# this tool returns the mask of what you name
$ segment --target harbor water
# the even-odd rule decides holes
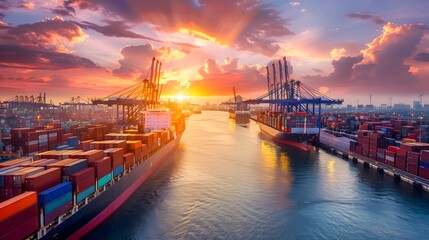
[[[426,239],[429,234],[429,194],[415,189],[410,185],[357,163],[330,154],[322,150],[314,149],[309,153],[276,145],[260,133],[259,128],[254,122],[244,125],[236,125],[226,112],[205,111],[201,114],[192,115],[186,122],[187,127],[177,152],[163,167],[138,189],[132,197],[105,222],[84,238],[87,239]]]

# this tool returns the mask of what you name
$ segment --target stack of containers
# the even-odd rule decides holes
[[[420,153],[414,152],[409,151],[407,155],[406,170],[406,171],[415,175],[418,175],[419,166],[420,158]]]
[[[128,140],[127,142],[126,140],[126,144],[127,152],[129,153],[133,153],[135,157],[135,161],[138,162],[142,159],[142,145],[141,141],[137,140]]]
[[[42,167],[28,167],[24,168],[21,168],[15,171],[10,171],[12,172],[5,173],[0,176],[2,185],[0,185],[1,190],[0,191],[1,194],[0,199],[5,200],[9,199],[18,195],[22,193],[23,191],[23,187],[25,180],[26,177],[43,171],[45,169]]]
[[[129,169],[133,166],[135,162],[135,158],[134,153],[126,153],[123,155],[124,169],[124,170],[128,170]]]
[[[399,148],[398,148],[396,152],[395,168],[396,167],[397,168],[405,171],[407,163],[406,164],[407,156],[407,151],[403,149]]]
[[[38,135],[36,134],[31,134],[31,137],[27,134],[31,132],[35,133],[36,129],[32,128],[14,128],[12,129],[11,130],[11,145],[15,148],[13,149],[18,150],[22,148],[24,155],[28,155],[30,153],[37,152],[38,150]]]
[[[389,147],[387,151],[386,149],[385,162],[386,164],[394,167],[395,165],[396,154],[396,150],[393,149]]]
[[[52,168],[57,167],[61,168],[62,176],[62,180],[65,181],[70,181],[70,175],[83,169],[87,167],[88,167],[88,161],[85,159],[76,159],[71,158],[63,160],[48,165],[47,168]]]
[[[71,133],[64,133],[61,135],[61,139],[60,137],[61,144],[67,144],[68,140],[68,138],[73,136],[73,134]]]
[[[422,150],[421,153],[420,159],[419,172],[419,176],[420,176],[426,179],[429,179],[429,150]]]
[[[47,225],[58,217],[62,215],[68,211],[73,207],[72,182],[63,182],[42,192],[38,193],[38,201],[39,207],[43,212],[43,216],[44,224],[40,224],[43,226]]]
[[[48,145],[49,149],[55,149],[57,147],[58,143],[58,130],[56,129],[51,129],[47,131],[48,135]]]
[[[5,186],[4,175],[8,174],[8,173],[17,171],[18,170],[22,169],[21,167],[11,166],[12,167],[7,167],[0,169],[0,202],[4,201],[5,200],[6,190],[4,186]]]
[[[84,151],[89,151],[91,149],[90,146],[91,142],[93,142],[93,140],[88,140],[84,141],[81,141],[81,149]]]
[[[58,184],[61,183],[61,169],[59,168],[51,168],[32,175],[25,178],[24,189],[24,191],[32,191],[41,192]]]
[[[73,183],[73,189],[75,193],[76,197],[76,201],[75,204],[79,203],[80,202],[90,195],[94,193],[96,188],[95,183],[95,172],[94,167],[90,167],[81,170],[70,175],[71,180]]]
[[[370,140],[370,136],[365,136],[363,137],[362,148],[362,155],[367,156],[369,156]]]
[[[109,157],[110,157],[112,161],[113,177],[115,177],[122,173],[124,171],[123,160],[124,151],[123,148],[110,148],[105,150],[104,149],[104,154]]]
[[[382,131],[376,131],[372,133],[371,132],[370,139],[371,137],[370,144],[369,157],[373,159],[377,160],[377,148],[381,148],[385,149],[387,146],[387,142],[385,139],[384,132]]]
[[[385,161],[386,149],[381,148],[377,148],[377,158],[376,160],[380,162],[385,163]]]
[[[112,162],[110,157],[104,157],[102,158],[91,163],[90,162],[90,166],[95,168],[95,176],[97,180],[96,185],[97,189],[101,188],[112,180]]]
[[[38,138],[39,144],[39,152],[47,151],[49,150],[48,139],[48,131],[44,130],[40,131],[37,131],[38,135],[39,134]]]
[[[38,213],[37,200],[37,192],[26,192],[6,201],[0,203],[0,239],[3,240],[19,239],[23,239],[39,229]]]

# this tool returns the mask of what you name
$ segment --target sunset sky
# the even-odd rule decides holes
[[[368,104],[370,94],[375,104],[387,103],[387,98],[392,97],[394,102],[410,103],[422,93],[424,103],[429,104],[429,0],[306,0],[293,2],[276,0],[259,1],[255,0],[232,1],[228,0],[71,0],[67,1],[47,0],[25,1],[0,0],[0,101],[4,101],[16,95],[35,95],[42,91],[56,103],[76,97],[104,97],[133,84],[147,77],[151,59],[154,55],[163,62],[162,73],[163,94],[192,96],[198,102],[227,100],[232,94],[233,85],[244,98],[254,98],[266,92],[266,66],[269,62],[286,56],[291,67],[291,77],[313,87],[334,98],[344,98],[346,104]]]

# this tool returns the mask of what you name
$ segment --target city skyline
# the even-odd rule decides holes
[[[426,10],[429,6],[429,2],[421,0],[403,1],[344,1],[335,0],[323,1],[163,1],[82,1],[3,1],[0,5],[0,78],[2,85],[0,101],[4,101],[15,95],[33,95],[44,92],[58,103],[74,96],[91,97],[104,97],[147,77],[151,59],[153,55],[163,63],[162,74],[163,94],[171,96],[184,95],[202,102],[227,100],[232,94],[232,86],[236,87],[238,93],[248,98],[254,98],[266,92],[266,73],[265,66],[286,56],[288,60],[291,78],[299,80],[332,97],[345,99],[344,104],[369,104],[369,96],[373,95],[373,104],[378,105],[386,103],[391,96],[394,103],[401,102],[410,104],[422,94],[424,103],[428,103],[425,93],[429,92],[429,14]]]

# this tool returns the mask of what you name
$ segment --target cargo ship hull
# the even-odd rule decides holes
[[[308,151],[309,149],[306,142],[317,135],[313,133],[309,134],[301,133],[296,133],[284,132],[272,127],[265,124],[261,122],[257,121],[257,123],[259,126],[262,133],[273,141],[284,145],[293,147],[304,151]]]
[[[157,169],[161,167],[164,162],[171,157],[173,153],[176,149],[180,141],[182,135],[180,134],[175,138],[150,156],[138,165],[135,166],[133,170],[122,176],[120,180],[109,186],[95,197],[77,211],[48,232],[41,239],[79,239],[95,228],[105,220],[129,198]]]
[[[233,119],[235,119],[236,123],[249,123],[250,121],[250,111],[242,111],[230,110],[229,113],[229,117]]]

